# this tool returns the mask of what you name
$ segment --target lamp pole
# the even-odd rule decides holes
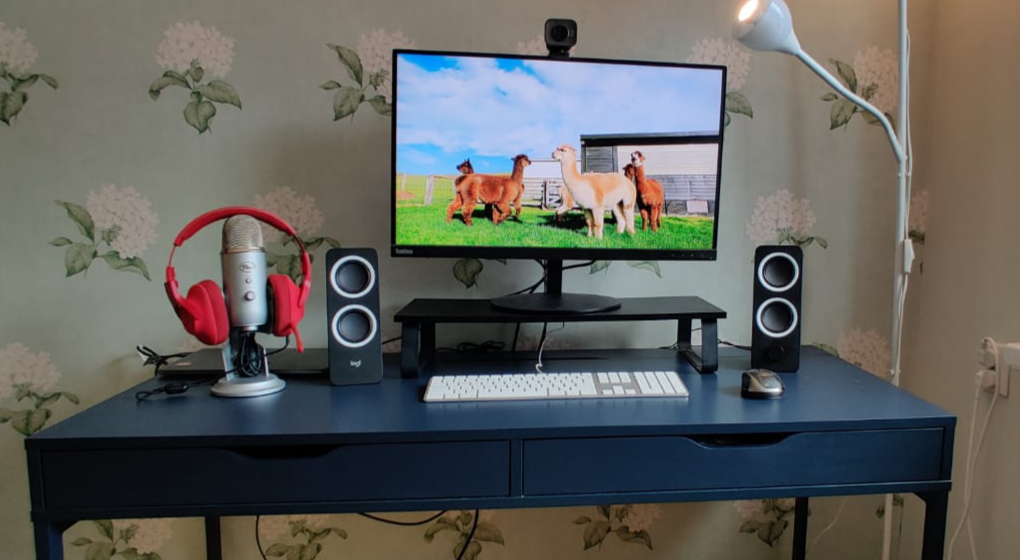
[[[893,310],[892,317],[890,378],[892,385],[899,386],[905,300],[914,253],[909,237],[908,222],[912,160],[909,131],[909,35],[907,29],[907,0],[898,0],[899,32],[899,76],[898,131],[880,110],[847,88],[802,49],[794,31],[790,11],[783,0],[746,0],[739,9],[733,30],[733,37],[753,50],[779,52],[794,55],[830,86],[859,107],[874,116],[885,130],[898,164],[893,281]],[[892,513],[893,502],[892,495],[886,495],[882,559],[889,560],[891,551]]]

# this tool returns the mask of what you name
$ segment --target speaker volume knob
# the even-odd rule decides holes
[[[783,359],[786,355],[787,351],[785,347],[780,345],[771,345],[767,351],[767,355],[770,361],[779,361]]]

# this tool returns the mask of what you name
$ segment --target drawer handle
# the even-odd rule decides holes
[[[755,447],[765,447],[778,444],[787,439],[791,434],[783,433],[771,434],[734,434],[690,436],[692,441],[702,447],[710,449],[732,448]]]
[[[230,448],[230,452],[250,459],[263,460],[290,459],[314,459],[323,457],[340,448],[338,445],[314,445],[312,446],[261,446]]]

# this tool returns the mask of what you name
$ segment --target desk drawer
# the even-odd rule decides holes
[[[786,436],[757,435],[698,438],[674,436],[531,440],[524,443],[523,464],[524,495],[541,495],[744,488],[928,480],[936,480],[940,477],[943,431],[937,428],[927,429],[800,433]]]
[[[42,453],[46,508],[71,508],[137,506],[173,506],[211,504],[319,502],[498,496],[509,495],[510,446],[508,441],[382,444],[330,446],[154,449],[140,450],[55,451]]]

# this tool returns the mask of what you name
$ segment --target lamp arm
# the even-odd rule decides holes
[[[819,64],[803,50],[800,50],[794,55],[834,89],[862,109],[873,115],[879,121],[886,132],[889,140],[898,162],[903,162],[906,157],[904,150],[900,143],[895,130],[889,120],[881,111],[864,99],[851,91],[842,84],[829,72]]]

